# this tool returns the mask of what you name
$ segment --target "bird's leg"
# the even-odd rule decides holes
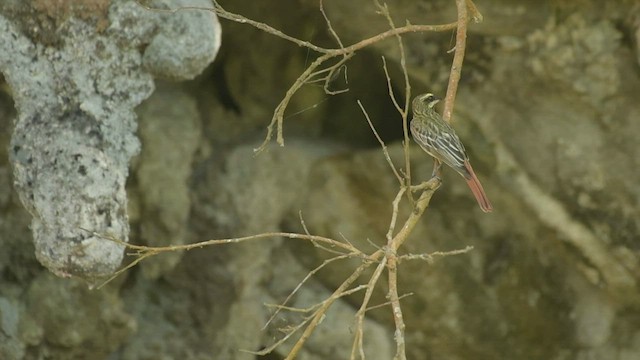
[[[436,177],[436,178],[440,179],[441,171],[441,167],[442,163],[438,159],[434,159],[434,168],[432,174],[432,178]]]

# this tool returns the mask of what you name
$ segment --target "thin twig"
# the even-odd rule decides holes
[[[394,337],[396,344],[396,355],[394,356],[394,360],[406,360],[405,341],[404,331],[406,326],[403,319],[403,315],[400,303],[400,297],[398,296],[397,273],[397,257],[394,252],[388,259],[388,286],[389,290],[388,294],[388,298],[391,304],[392,312],[396,330],[395,329]]]
[[[367,312],[383,307],[389,306],[391,303],[388,301],[372,306],[370,306],[367,310]],[[412,296],[415,294],[413,293],[407,293],[398,297],[399,300],[403,299],[406,297]]]
[[[393,234],[397,220],[397,216],[399,211],[399,204],[406,189],[405,187],[401,187],[398,192],[393,202],[392,203],[392,215],[389,228],[387,233],[386,235],[387,241],[391,241],[393,237]]]
[[[363,345],[364,337],[364,322],[365,316],[371,297],[383,270],[385,269],[387,257],[385,256],[379,263],[366,286],[366,291],[359,309],[356,314],[355,336],[354,337],[351,355],[351,360],[355,360],[357,352],[362,360],[365,358]]]
[[[384,142],[379,135],[372,122],[366,110],[362,104],[360,100],[357,100],[357,104],[358,104],[366,119],[370,127],[381,147],[386,160],[400,184],[404,184],[402,178],[398,172],[391,158],[387,148]]]
[[[338,233],[343,240],[350,245],[355,248],[355,247],[352,243],[342,232],[338,232]]]
[[[309,316],[304,318],[305,319],[295,326],[290,328],[285,332],[285,336],[279,339],[271,345],[259,351],[254,351],[243,349],[239,349],[239,351],[255,355],[262,356],[266,355],[272,352],[277,348],[284,343],[296,333],[306,325],[311,322],[314,317],[313,316]]]
[[[416,25],[408,24],[402,27],[391,29],[346,47],[345,48],[336,33],[332,31],[340,47],[336,49],[327,49],[288,35],[266,24],[249,19],[243,16],[226,11],[217,1],[213,0],[213,8],[187,6],[174,9],[166,9],[152,8],[135,1],[138,5],[150,11],[172,13],[189,10],[210,11],[222,18],[240,23],[245,23],[265,32],[310,49],[322,54],[303,72],[289,89],[275,110],[271,121],[267,128],[267,133],[263,142],[255,151],[260,152],[266,149],[267,144],[272,138],[276,126],[276,141],[278,145],[284,146],[284,140],[282,127],[284,118],[284,113],[293,95],[316,74],[315,70],[327,60],[340,56],[344,57],[339,62],[331,67],[325,85],[325,92],[337,94],[345,90],[329,91],[327,85],[335,72],[357,51],[390,37],[412,32],[437,32],[446,31],[456,28],[461,22],[438,25]],[[322,7],[321,11],[328,25],[332,26]],[[405,143],[408,144],[408,134],[406,130],[406,124],[404,124],[405,132]],[[408,97],[407,102],[405,108],[408,108]],[[404,57],[404,50],[400,56]],[[409,174],[409,167],[405,171]],[[405,82],[408,89],[408,82]]]
[[[405,107],[401,106],[397,100],[393,90],[393,85],[391,79],[391,77],[389,73],[385,56],[381,56],[383,63],[383,69],[385,74],[389,96],[393,102],[394,106],[400,115],[404,117],[405,116],[407,112]]]
[[[153,252],[146,252],[148,253],[137,254],[135,259],[130,263],[124,267],[118,270],[96,287],[98,290],[102,288],[107,284],[128,270],[132,268],[145,259],[152,256],[157,255],[157,253]]]
[[[175,251],[186,251],[207,246],[237,243],[254,240],[269,238],[281,237],[293,239],[307,240],[313,243],[324,243],[323,249],[342,255],[350,255],[356,257],[362,257],[365,255],[350,243],[346,244],[336,240],[314,235],[281,232],[265,233],[249,236],[236,238],[218,239],[209,240],[191,244],[153,247],[140,245],[136,245],[125,242],[110,235],[98,233],[88,229],[80,228],[96,237],[117,243],[135,251],[136,259],[129,264],[117,271],[96,288],[101,288],[111,281],[146,258],[157,255],[161,253]],[[341,249],[346,252],[338,252],[328,248],[335,248]]]
[[[327,27],[330,33],[334,38],[338,44],[340,48],[344,48],[344,46],[341,40],[338,35],[333,28],[331,22],[326,13],[324,10],[323,4],[323,0],[319,0],[319,8],[322,15],[327,25]]]
[[[342,293],[357,280],[364,271],[375,262],[384,261],[383,259],[389,249],[384,249],[378,250],[371,255],[366,257],[364,262],[341,284],[316,312],[312,319],[307,326],[303,333],[284,360],[290,360],[296,357],[303,346],[319,324],[328,309],[339,297],[338,295]],[[416,202],[414,210],[407,219],[399,232],[389,241],[390,247],[394,252],[407,240],[427,207],[433,195],[440,184],[440,180],[436,177],[423,184],[424,190]]]
[[[308,313],[315,310],[316,309],[321,306],[321,303],[317,303],[312,305],[312,306],[305,308],[301,308],[283,305],[280,304],[264,303],[265,306],[269,308],[273,308],[278,309],[285,310],[298,313]],[[265,327],[262,328],[265,329]]]
[[[146,6],[139,1],[141,0],[136,0],[137,4],[147,10],[155,12],[159,12],[172,14],[182,11],[206,11],[215,13],[218,17],[239,23],[247,24],[265,32],[296,44],[297,46],[305,47],[320,53],[326,53],[332,50],[317,46],[307,41],[301,40],[286,34],[264,23],[258,22],[240,15],[226,11],[216,0],[212,0],[213,8],[192,6],[184,6],[173,9],[164,9]]]
[[[403,225],[400,231],[394,236],[389,245],[392,249],[397,250],[405,242],[426,209],[435,190],[440,186],[441,182],[440,178],[433,178],[423,184],[422,185],[424,189],[416,202],[413,210]]]
[[[321,322],[329,306],[336,300],[360,291],[366,288],[366,285],[360,285],[353,288],[338,293],[334,292],[331,296],[320,303],[314,305],[308,309],[300,310],[295,312],[306,312],[315,309],[314,313],[311,316],[305,317],[301,323],[285,331],[286,336],[280,339],[270,346],[259,351],[241,350],[241,351],[257,355],[266,355],[274,351],[277,347],[281,345],[295,333],[308,323],[310,327],[313,321],[319,316]],[[314,325],[314,329],[319,323]],[[289,356],[293,351],[291,349]]]
[[[429,263],[433,262],[435,257],[443,257],[456,255],[463,254],[470,252],[475,247],[471,246],[467,246],[462,249],[453,250],[449,251],[437,251],[432,253],[420,254],[409,254],[398,257],[398,262],[409,260],[423,260]]]
[[[410,188],[411,184],[410,144],[408,122],[409,104],[411,100],[411,89],[408,72],[406,65],[406,55],[402,39],[400,34],[396,35],[400,54],[400,61],[405,87],[404,97],[405,101],[403,106],[400,107],[393,93],[390,76],[387,67],[386,61],[383,56],[383,66],[387,80],[389,93],[396,108],[402,117],[403,137],[403,149],[405,161],[405,167],[404,176],[405,180],[404,185]],[[374,0],[382,15],[384,15],[392,29],[396,28],[389,12],[387,4],[381,5],[378,0]],[[408,199],[413,206],[413,197],[411,192],[407,192]]]
[[[311,319],[301,336],[294,345],[284,360],[290,360],[295,359],[298,354],[307,340],[315,330],[325,315],[329,307],[338,299],[339,299],[341,294],[358,279],[363,272],[373,263],[371,262],[364,262],[335,290],[331,296],[324,301],[322,305]]]
[[[332,247],[342,248],[348,252],[358,252],[360,251],[351,245],[332,239],[320,236],[295,233],[278,232],[264,233],[248,236],[235,238],[215,239],[189,244],[153,247],[141,245],[130,244],[108,235],[98,233],[87,229],[81,228],[95,236],[110,241],[118,243],[134,250],[138,250],[143,253],[150,252],[160,253],[174,251],[186,251],[207,246],[216,245],[236,243],[267,238],[278,237],[314,241],[323,243]]]
[[[310,79],[316,74],[316,69],[329,59],[340,56],[344,56],[341,62],[347,58],[353,56],[355,52],[389,37],[411,32],[423,32],[432,31],[437,32],[450,30],[456,27],[458,23],[452,23],[441,25],[407,25],[403,27],[392,29],[354,44],[347,47],[332,50],[320,56],[313,62],[309,66],[296,80],[293,85],[289,88],[281,101],[276,108],[270,123],[267,127],[267,133],[264,140],[259,147],[253,150],[257,153],[264,151],[273,136],[274,126],[276,129],[276,141],[278,145],[284,146],[283,125],[284,113],[293,95]],[[340,66],[333,65],[334,70]]]
[[[159,247],[133,245],[89,231],[93,234],[122,244],[135,251],[137,258],[114,276],[134,266],[145,258],[167,251],[183,251],[206,246],[226,244],[275,237],[280,237],[310,241],[315,245],[338,255],[325,261],[307,274],[281,304],[276,306],[276,310],[265,326],[269,325],[281,310],[299,311],[312,314],[295,326],[286,330],[286,335],[271,346],[255,354],[263,355],[271,352],[300,330],[304,329],[285,359],[294,359],[322,320],[330,306],[341,297],[366,289],[363,300],[356,316],[356,330],[351,357],[364,358],[364,323],[366,312],[375,307],[369,307],[370,299],[384,269],[388,269],[389,290],[387,294],[393,313],[396,330],[396,360],[406,359],[405,351],[404,324],[397,284],[397,267],[401,260],[419,259],[430,260],[435,256],[447,256],[469,251],[470,247],[460,250],[427,254],[398,256],[397,251],[407,240],[426,209],[433,194],[440,184],[440,180],[436,178],[416,186],[411,185],[408,120],[411,92],[404,48],[401,35],[411,32],[445,31],[457,28],[455,51],[445,101],[443,116],[447,122],[451,120],[466,44],[466,34],[469,11],[476,22],[483,18],[471,0],[456,0],[458,14],[456,23],[440,25],[407,25],[397,28],[390,15],[387,5],[374,0],[380,12],[388,21],[390,29],[346,47],[333,28],[320,0],[320,10],[329,30],[340,48],[327,49],[293,37],[267,25],[227,11],[219,5],[217,0],[213,0],[213,8],[187,7],[171,10],[145,8],[152,10],[172,13],[183,10],[201,10],[212,11],[220,17],[240,23],[246,23],[258,29],[321,54],[300,75],[289,88],[274,111],[264,142],[254,151],[259,152],[265,149],[275,131],[277,144],[284,146],[283,126],[285,112],[294,94],[305,84],[323,81],[325,93],[331,95],[343,92],[349,89],[331,90],[330,85],[350,58],[358,51],[392,36],[397,38],[400,54],[400,61],[405,83],[405,103],[401,106],[394,93],[386,61],[383,56],[383,63],[390,97],[401,116],[404,136],[403,148],[405,157],[405,169],[399,172],[392,161],[387,148],[374,127],[360,100],[358,103],[381,146],[386,159],[400,184],[400,188],[393,202],[393,211],[387,236],[387,245],[367,255],[351,244],[324,237],[311,235],[300,215],[304,234],[276,232],[237,238],[210,240],[194,244]],[[292,308],[285,306],[309,279],[330,263],[352,257],[360,257],[363,261],[328,298],[308,309]],[[405,191],[408,195],[413,209],[398,232],[394,234],[399,211],[399,205]],[[367,284],[351,288],[358,278],[374,263],[378,263],[374,272]],[[414,203],[412,191],[422,191]]]
[[[323,89],[327,95],[336,95],[350,91],[348,87],[342,89],[336,90],[332,90],[329,88],[332,81],[336,78],[340,71],[344,68],[345,74],[345,84],[348,85],[347,68],[348,67],[344,64],[355,54],[345,54],[342,58],[337,64],[333,65],[329,68],[329,73],[324,79],[324,84]]]
[[[343,252],[339,251],[328,248],[325,246],[317,242],[312,239],[310,239],[310,240],[314,246],[315,247],[320,248],[327,252],[341,256],[342,255],[347,255]],[[302,211],[299,211],[299,217],[301,224],[302,227],[306,235],[310,237],[312,236],[309,231],[304,220],[302,215]]]
[[[263,327],[263,330],[267,328],[269,324],[273,321],[280,311],[291,299],[299,290],[302,286],[306,282],[319,271],[327,265],[335,261],[344,259],[348,258],[352,254],[346,254],[340,256],[334,257],[323,261],[322,264],[307,273],[307,274],[297,285],[289,294],[287,297],[279,306],[269,318]]]

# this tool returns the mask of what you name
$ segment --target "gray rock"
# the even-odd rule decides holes
[[[101,29],[99,14],[96,26],[67,7],[56,9],[44,6],[33,9],[23,4],[9,4],[0,9],[15,16],[12,20],[0,15],[0,67],[12,89],[18,113],[12,138],[10,153],[16,188],[24,205],[33,216],[32,227],[37,256],[41,263],[60,276],[76,276],[92,281],[113,272],[120,264],[123,254],[123,245],[93,235],[93,231],[127,242],[129,230],[125,186],[130,158],[139,152],[140,144],[134,133],[137,126],[133,109],[153,92],[152,76],[143,68],[143,56],[138,49],[142,45],[151,44],[144,56],[150,68],[161,69],[168,78],[190,78],[203,70],[213,59],[219,46],[220,32],[216,17],[210,13],[194,12],[165,15],[146,10],[135,2],[122,0],[113,3],[109,17],[110,27]],[[20,30],[29,26],[30,12],[42,11],[55,18],[55,32],[37,37],[41,32],[30,32],[31,39]]]
[[[157,32],[145,50],[143,60],[145,67],[156,76],[176,80],[183,80],[192,79],[201,73],[203,69],[211,63],[217,54],[221,41],[221,29],[216,15],[210,11],[189,9],[171,13],[156,13],[155,23],[159,25]],[[157,0],[152,2],[152,7],[175,9],[189,6],[193,7],[210,8],[212,2],[205,0]]]
[[[23,357],[25,352],[25,344],[21,341],[19,332],[20,314],[20,309],[17,302],[4,297],[0,297],[0,357],[8,359],[18,359]]]
[[[126,241],[129,227],[126,212],[126,195],[124,190],[128,161],[139,149],[139,143],[133,132],[136,126],[133,107],[149,95],[153,88],[150,76],[140,71],[140,58],[135,49],[121,49],[112,38],[97,34],[83,22],[71,19],[66,23],[64,31],[68,41],[58,49],[32,43],[4,18],[0,18],[0,26],[8,41],[0,42],[4,48],[0,57],[0,66],[13,90],[18,116],[13,134],[10,153],[14,174],[14,184],[24,205],[33,216],[32,227],[37,258],[51,270],[61,276],[75,275],[89,280],[112,272],[120,265],[123,246],[95,236],[83,229],[111,235]]]
[[[190,192],[188,186],[193,164],[194,154],[199,146],[201,133],[199,113],[195,102],[187,93],[167,86],[160,86],[152,96],[137,109],[140,116],[139,133],[143,148],[138,159],[135,171],[140,208],[141,239],[149,246],[158,246],[178,245],[186,242],[187,226],[191,207]],[[182,257],[178,252],[151,259],[143,264],[146,274],[151,277],[156,277],[172,268]]]

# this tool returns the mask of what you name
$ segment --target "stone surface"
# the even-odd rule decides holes
[[[135,176],[139,190],[140,208],[139,220],[141,239],[150,246],[180,245],[186,242],[187,224],[191,206],[190,193],[188,185],[191,174],[194,155],[199,145],[201,133],[199,114],[194,100],[185,92],[165,85],[158,88],[154,94],[138,108],[139,120],[139,134],[143,147],[137,162]],[[179,252],[150,260],[143,265],[146,274],[151,277],[156,277],[172,268],[180,259]]]
[[[214,13],[200,10],[187,10],[171,13],[157,12],[154,21],[157,27],[156,33],[146,48],[143,57],[143,62],[146,68],[155,76],[177,80],[185,80],[192,79],[201,73],[216,57],[221,41],[221,29],[217,18]],[[211,2],[206,0],[158,0],[151,2],[150,7],[162,9],[175,9],[188,6],[194,7],[207,8],[211,7]]]
[[[398,269],[408,359],[640,359],[639,262],[638,127],[638,6],[630,2],[555,2],[494,0],[477,3],[486,21],[471,27],[453,124],[468,150],[473,165],[496,209],[490,214],[481,213],[463,179],[447,168],[443,172],[443,183],[400,253],[420,254],[474,247],[470,253],[427,261],[402,261]],[[351,88],[348,94],[328,97],[317,82],[293,98],[284,120],[286,147],[270,146],[265,153],[254,154],[274,109],[291,84],[317,54],[244,24],[225,21],[221,57],[203,77],[177,85],[166,84],[140,113],[164,118],[155,123],[147,117],[139,135],[151,152],[134,160],[129,181],[131,237],[137,243],[170,244],[242,236],[268,231],[302,231],[300,213],[311,233],[346,240],[371,253],[383,245],[398,185],[355,101],[361,100],[388,147],[394,163],[404,170],[399,117],[390,102],[379,56],[386,56],[397,95],[404,88],[395,38],[356,53],[331,86]],[[86,290],[84,283],[52,276],[37,263],[29,233],[30,216],[20,205],[8,159],[11,118],[20,118],[28,93],[13,84],[47,79],[46,72],[9,73],[2,69],[9,85],[0,87],[0,152],[0,358],[86,358],[88,353],[98,358],[252,359],[256,356],[239,350],[260,351],[301,318],[285,311],[267,329],[262,329],[272,309],[263,304],[280,304],[307,274],[335,254],[300,240],[270,238],[203,248],[161,257],[128,271],[99,292]],[[192,12],[152,13],[130,1],[115,1],[106,12],[98,1],[85,17],[62,5],[59,12],[42,1],[35,2],[46,16],[20,9],[20,1],[0,2],[0,13],[16,26],[0,35],[24,34],[13,54],[27,51],[36,38],[52,49],[84,48],[91,35],[74,45],[65,42],[65,32],[82,22],[97,24],[95,35],[116,39],[118,60],[130,46],[142,55],[152,37],[163,32],[156,21],[170,23]],[[324,47],[336,46],[314,1],[263,3],[239,0],[222,2],[223,7]],[[408,34],[403,37],[413,94],[427,90],[443,95],[451,60],[452,32],[437,34]],[[363,299],[360,291],[338,301],[297,358],[304,359],[349,358],[353,336],[353,316]],[[325,1],[325,10],[346,46],[388,28],[369,0]],[[359,258],[333,262],[311,276],[288,304],[303,307],[322,301],[362,262]],[[419,2],[404,0],[388,3],[396,23],[446,23],[456,18],[454,1]],[[369,359],[391,359],[395,346],[391,309],[385,305],[368,311],[365,350]],[[413,144],[411,174],[414,184],[430,177],[433,161]],[[386,277],[384,273],[371,299],[371,306],[387,303]],[[166,29],[178,41],[181,34],[214,25],[210,22]],[[75,87],[34,93],[46,105]],[[397,218],[399,227],[412,209],[404,198]],[[99,92],[110,88],[101,82],[117,78],[108,73],[97,81]],[[287,343],[269,357],[285,357],[291,344]],[[0,53],[2,66],[22,57]],[[206,22],[209,12],[189,19]],[[81,124],[91,117],[72,113]],[[371,272],[362,275],[358,284],[368,281]],[[15,114],[8,93],[15,101]]]
[[[0,10],[10,17],[0,16],[3,39],[0,43],[0,68],[11,88],[18,113],[12,137],[10,155],[14,173],[14,184],[24,205],[33,217],[32,228],[38,260],[59,276],[77,276],[91,282],[114,271],[122,260],[123,246],[96,236],[92,232],[109,235],[127,242],[129,230],[125,186],[130,158],[139,152],[140,144],[134,133],[137,126],[133,109],[153,91],[152,79],[143,62],[157,74],[164,72],[168,78],[191,78],[202,71],[214,58],[219,46],[220,29],[215,15],[196,15],[197,20],[179,15],[165,19],[131,1],[115,1],[107,16],[107,3],[92,4],[101,10],[94,18],[78,15],[81,3],[74,7],[66,3],[55,9],[45,3],[35,1],[32,8],[27,4],[11,3],[3,4]],[[194,46],[194,31],[208,31],[208,37],[198,36],[199,47]],[[139,49],[141,45],[149,45],[143,56]],[[54,24],[55,32],[41,32]],[[184,45],[172,47],[171,42]]]
[[[256,158],[253,154],[253,146],[241,146],[226,157],[226,170],[219,181],[220,193],[215,196],[226,205],[218,208],[235,212],[238,223],[234,227],[242,229],[238,235],[259,233],[271,230],[277,231],[288,214],[297,212],[298,201],[308,192],[308,179],[319,159],[341,150],[339,147],[293,140],[286,148],[273,147]],[[237,301],[229,309],[229,323],[222,334],[218,335],[218,346],[230,357],[239,358],[234,353],[236,348],[257,349],[269,345],[282,334],[273,327],[302,320],[296,315],[277,320],[267,333],[260,330],[269,315],[263,303],[279,304],[307,274],[308,270],[297,262],[298,252],[290,252],[292,248],[284,245],[282,240],[265,239],[236,246],[225,268],[235,275]],[[311,349],[304,352],[301,358],[312,359],[348,357],[351,341],[349,337],[351,322],[343,322],[343,318],[352,318],[356,312],[347,303],[338,300],[335,310],[328,315],[310,345]],[[313,278],[294,298],[290,305],[305,308],[330,294]],[[369,353],[390,354],[391,345],[384,329],[373,322],[369,322],[367,327],[371,332],[371,344],[367,346]],[[302,246],[313,248],[308,242],[304,241]],[[218,218],[218,224],[224,224],[224,218]],[[278,351],[286,355],[286,346]],[[283,264],[275,268],[271,268],[274,263]],[[298,240],[285,240],[285,242],[301,242]],[[236,345],[232,339],[241,339]],[[267,290],[267,296],[263,291],[263,285]],[[324,344],[334,344],[328,347]]]
[[[43,342],[48,353],[54,358],[74,357],[79,358],[95,357],[103,358],[117,350],[120,344],[136,330],[135,320],[125,310],[115,288],[92,291],[81,283],[55,278],[50,274],[43,273],[30,284],[26,297],[26,304],[29,309],[25,322],[30,322],[30,326],[38,327],[41,337],[37,343]],[[86,344],[92,344],[89,348]]]
[[[61,276],[75,275],[89,280],[110,273],[119,265],[122,258],[122,246],[92,235],[83,229],[107,233],[126,240],[129,226],[126,214],[126,195],[124,190],[128,159],[138,151],[139,143],[133,134],[135,127],[133,107],[152,91],[151,78],[143,73],[133,75],[127,71],[139,67],[139,56],[132,50],[122,51],[114,41],[96,33],[81,22],[70,20],[64,29],[70,40],[60,50],[31,43],[6,18],[0,18],[4,36],[13,41],[4,41],[0,67],[11,86],[18,114],[12,137],[10,154],[14,171],[14,183],[24,205],[34,217],[32,226],[38,259],[51,270]],[[118,88],[132,89],[127,92],[118,92]]]

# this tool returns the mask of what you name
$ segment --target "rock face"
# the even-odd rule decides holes
[[[114,242],[105,241],[91,232],[106,234],[128,241],[129,225],[125,187],[130,159],[139,152],[140,144],[134,133],[137,126],[133,109],[153,91],[152,78],[142,65],[143,61],[156,74],[163,73],[172,78],[192,78],[212,61],[220,42],[220,31],[215,15],[174,16],[167,27],[161,26],[162,16],[156,16],[133,1],[113,2],[110,11],[96,14],[104,18],[91,22],[72,13],[80,10],[66,4],[56,9],[39,3],[32,8],[25,4],[5,4],[2,9],[9,16],[0,16],[3,39],[1,43],[0,68],[12,90],[18,113],[10,147],[10,157],[14,171],[14,184],[23,204],[33,217],[32,227],[37,260],[59,276],[75,276],[90,281],[112,273],[122,262],[123,246]],[[36,16],[53,17],[57,22],[56,32],[46,39],[20,30],[29,26]],[[195,32],[206,31],[210,38],[199,38],[204,46],[169,47],[160,43],[170,41],[185,45]],[[181,62],[190,59],[188,66],[166,65]],[[150,43],[142,55],[137,47]],[[174,28],[184,23],[183,31],[178,33]],[[108,27],[100,29],[100,22],[110,22]]]
[[[141,115],[139,119],[139,133],[143,147],[137,162],[135,177],[138,189],[135,208],[140,209],[136,220],[140,225],[140,237],[149,246],[162,246],[182,244],[186,242],[187,228],[191,205],[188,185],[195,153],[199,146],[201,134],[201,124],[196,102],[186,93],[180,89],[160,85],[154,93],[138,110]],[[171,269],[181,258],[181,253],[174,253],[166,256],[153,259],[143,265],[148,277],[158,277],[164,270]]]
[[[4,37],[0,66],[13,91],[18,112],[10,146],[10,157],[14,171],[14,185],[23,203],[33,217],[32,227],[37,259],[55,273],[62,276],[74,275],[88,280],[114,271],[122,261],[123,248],[120,244],[105,242],[86,230],[107,233],[126,240],[129,229],[126,207],[125,185],[129,159],[139,151],[139,143],[134,135],[135,127],[133,108],[152,92],[151,77],[142,72],[130,73],[141,64],[133,48],[123,52],[112,39],[92,33],[83,22],[70,20],[66,25],[66,41],[57,49],[33,44],[7,18],[0,19]],[[122,92],[117,89],[136,89],[132,91]]]
[[[160,246],[281,231],[304,232],[302,222],[311,233],[347,241],[368,253],[384,246],[398,184],[355,100],[362,100],[394,163],[405,171],[400,118],[389,99],[380,56],[386,57],[396,95],[404,92],[396,39],[386,40],[356,54],[330,83],[331,90],[350,88],[348,93],[328,97],[319,86],[307,85],[291,100],[284,122],[286,146],[254,155],[277,103],[317,54],[239,22],[224,22],[224,48],[212,67],[193,81],[160,84],[154,93],[153,79],[192,80],[213,60],[221,39],[216,16],[206,11],[153,12],[130,0],[65,2],[54,9],[45,1],[0,3],[0,69],[8,86],[0,87],[0,172],[0,344],[0,358],[119,358],[254,359],[252,352],[266,347],[304,316],[285,312],[263,331],[272,309],[264,303],[280,304],[306,275],[336,254],[303,241],[275,237],[152,257],[99,291],[89,291],[76,277],[92,282],[121,266],[124,248],[81,229],[109,233],[125,241]],[[640,260],[640,147],[639,6],[628,2],[583,1],[578,3],[494,0],[476,4],[484,16],[483,24],[472,25],[453,120],[495,210],[482,214],[461,177],[445,168],[443,183],[401,253],[420,254],[474,247],[470,253],[428,261],[401,261],[398,272],[404,315],[408,359],[640,359]],[[338,47],[314,1],[269,2],[220,1],[226,9],[323,47]],[[407,34],[403,38],[413,95],[427,90],[444,95],[451,58],[451,32],[440,34]],[[299,359],[350,358],[354,315],[363,300],[359,291],[337,302]],[[389,28],[368,0],[326,1],[323,8],[345,47]],[[287,305],[305,308],[324,300],[362,261],[358,258],[333,261],[309,278]],[[398,1],[388,5],[396,25],[451,22],[455,17],[455,1]],[[387,305],[368,311],[364,351],[369,359],[391,359],[395,351],[392,310]],[[415,145],[410,148],[413,184],[430,178],[432,160]],[[210,6],[209,1],[145,1],[150,7]],[[371,306],[388,302],[385,276],[372,295]],[[400,225],[412,211],[408,201],[402,200],[398,215]],[[273,356],[285,356],[292,343],[286,343]],[[70,280],[53,277],[37,261],[58,275],[71,275]]]

